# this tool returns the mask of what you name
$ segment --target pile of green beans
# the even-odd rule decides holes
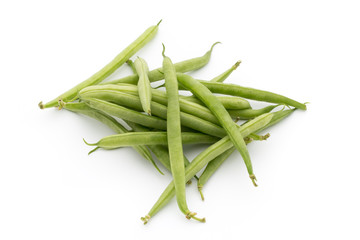
[[[195,212],[189,211],[186,194],[186,184],[190,184],[192,179],[196,179],[201,199],[204,200],[203,188],[210,178],[231,155],[237,150],[245,163],[249,176],[254,186],[258,186],[247,145],[249,142],[267,140],[269,133],[262,135],[265,130],[289,116],[297,109],[306,110],[306,105],[280,94],[223,82],[239,67],[241,61],[238,61],[222,73],[206,81],[193,78],[189,73],[205,66],[210,60],[213,49],[217,42],[202,56],[175,63],[165,54],[165,46],[163,45],[163,61],[160,67],[150,71],[146,60],[140,56],[130,59],[143,47],[155,37],[161,22],[147,29],[102,69],[89,78],[45,104],[39,103],[41,109],[55,107],[84,115],[97,120],[114,131],[113,135],[106,136],[92,144],[83,139],[87,145],[95,147],[88,154],[100,149],[108,150],[127,147],[131,147],[155,167],[161,175],[163,167],[171,174],[173,179],[147,214],[141,219],[145,224],[175,196],[180,211],[189,219],[205,222],[205,218],[197,217]],[[183,144],[204,144],[209,146],[190,162],[185,155]],[[116,80],[104,81],[109,76],[126,62],[132,70],[133,74]],[[250,101],[259,101],[265,104],[262,108],[253,109]],[[164,79],[164,83],[156,86],[153,83]],[[179,90],[186,90],[183,95]]]

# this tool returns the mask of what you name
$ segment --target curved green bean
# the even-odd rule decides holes
[[[256,178],[253,172],[252,166],[249,154],[243,137],[237,129],[237,125],[233,121],[228,113],[219,100],[203,85],[199,82],[188,75],[178,73],[177,78],[180,83],[188,89],[208,107],[218,119],[224,129],[236,148],[240,153],[245,163],[250,178],[256,187]]]
[[[88,86],[97,84],[99,83],[112,73],[129,59],[133,55],[145,45],[152,39],[153,39],[157,32],[160,21],[156,26],[152,26],[147,29],[134,41],[128,46],[120,53],[109,63],[99,71],[86,80],[77,85],[71,89],[45,104],[41,102],[39,104],[40,109],[59,106],[58,105],[59,100],[66,102],[73,99],[77,96],[78,91]]]
[[[203,67],[209,62],[214,46],[220,42],[216,42],[211,46],[210,50],[206,52],[203,56],[190,59],[180,62],[174,64],[174,66],[176,70],[176,72],[188,72],[193,71],[199,69]],[[139,78],[137,74],[133,74],[123,78],[110,81],[107,82],[103,84],[107,84],[126,83],[136,84],[137,83]],[[162,68],[158,68],[149,72],[148,76],[150,81],[151,82],[155,82],[164,79],[163,70]]]
[[[142,108],[146,114],[151,115],[151,87],[150,82],[148,77],[148,73],[149,71],[148,66],[144,59],[137,57],[137,58],[134,62],[134,66],[137,73],[139,77],[138,84],[138,92],[141,103]]]
[[[193,159],[189,166],[187,166],[185,172],[185,176],[186,180],[191,178],[212,160],[232,147],[233,147],[232,141],[230,140],[229,136],[226,136],[209,147]],[[173,180],[167,187],[154,205],[145,217],[142,217],[141,220],[146,224],[150,219],[152,217],[174,197],[175,193]],[[264,126],[269,123],[272,117],[272,113],[268,113],[260,116],[254,119],[249,121],[240,127],[240,132],[242,136],[247,136],[252,133],[257,131]]]
[[[212,93],[221,93],[221,94],[237,96],[259,101],[263,101],[267,102],[287,105],[304,110],[306,110],[306,105],[284,96],[274,93],[268,91],[260,90],[252,88],[244,87],[238,85],[232,84],[222,83],[218,83],[199,80],[199,82],[209,89]]]
[[[167,136],[167,132],[130,132],[126,133],[111,135],[105,137],[101,139],[95,143],[90,143],[84,142],[90,146],[96,146],[100,148],[107,149],[113,149],[127,146],[146,145],[167,145],[168,143]],[[193,144],[212,143],[216,142],[219,138],[199,133],[183,132],[181,135],[183,144]]]

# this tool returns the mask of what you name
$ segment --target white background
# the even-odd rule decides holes
[[[360,18],[358,1],[155,1],[1,1],[0,6],[1,131],[0,190],[0,239],[216,239],[359,239],[360,198],[359,115]],[[39,110],[37,105],[40,100],[48,101],[96,72],[147,28],[156,23],[163,18],[156,38],[137,54],[146,59],[151,69],[161,65],[161,43],[165,43],[168,55],[175,62],[202,55],[214,41],[222,41],[221,45],[215,47],[210,63],[204,68],[191,74],[199,78],[209,79],[222,72],[240,59],[242,64],[227,81],[279,93],[303,102],[309,102],[308,111],[298,111],[278,125],[270,129],[271,137],[265,142],[251,143],[249,149],[260,187],[254,188],[250,183],[241,157],[235,153],[204,186],[205,202],[200,200],[195,184],[188,187],[187,198],[190,209],[207,218],[206,224],[186,220],[178,209],[174,200],[144,226],[140,220],[148,211],[172,178],[168,172],[163,176],[131,149],[99,151],[88,157],[89,147],[82,142],[82,137],[92,142],[113,132],[94,120],[62,110]],[[193,158],[202,147],[187,148],[187,156]],[[129,74],[129,68],[125,65],[112,78]]]

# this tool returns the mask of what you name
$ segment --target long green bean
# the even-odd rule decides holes
[[[306,110],[306,105],[284,96],[274,93],[268,91],[260,90],[252,88],[239,86],[239,85],[223,83],[218,83],[199,80],[202,84],[208,88],[211,92],[242,97],[254,100],[280,104],[289,105],[299,109]]]
[[[157,32],[160,22],[156,25],[150,27],[146,30],[133,42],[120,53],[108,64],[99,71],[86,80],[82,82],[66,92],[62,94],[56,98],[45,104],[40,101],[39,106],[41,109],[58,106],[59,99],[66,102],[75,98],[78,92],[82,89],[88,86],[98,84],[117,69],[129,59],[133,55],[145,45],[152,39],[153,39]]]
[[[96,146],[100,148],[107,149],[113,149],[126,146],[147,145],[168,145],[167,136],[167,132],[129,132],[126,133],[111,135],[104,137],[95,143],[90,143],[84,142],[90,146]],[[193,144],[212,143],[216,142],[219,138],[218,138],[200,133],[184,132],[183,131],[182,135],[182,144]]]
[[[233,121],[228,113],[219,100],[203,85],[199,82],[188,75],[178,73],[177,78],[180,83],[188,89],[208,107],[217,118],[228,135],[236,148],[240,153],[245,163],[250,178],[255,186],[257,186],[256,181],[256,177],[253,172],[252,166],[249,154],[243,137],[237,129],[237,125]]]

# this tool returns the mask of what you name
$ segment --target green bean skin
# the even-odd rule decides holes
[[[186,167],[185,176],[186,180],[191,178],[212,160],[229,149],[233,147],[233,145],[228,135],[209,147],[193,159],[189,166]],[[174,197],[175,193],[173,180],[167,187],[154,205],[145,217],[142,217],[141,220],[146,224],[149,220],[152,217]],[[246,123],[240,127],[240,131],[241,135],[246,136],[252,133],[257,131],[264,126],[269,123],[272,117],[272,113],[268,113],[260,116]]]
[[[228,96],[216,96],[217,98],[223,105],[227,110],[234,109],[238,110],[251,108],[250,104],[246,99],[238,97]],[[182,98],[188,101],[202,105],[204,105],[201,101],[194,96],[183,96]]]
[[[176,75],[176,71],[171,59],[164,54],[165,50],[165,46],[163,44],[163,63],[162,63],[165,82],[166,92],[168,101],[167,104],[167,135],[168,145],[170,160],[171,170],[173,178],[175,188],[177,204],[181,212],[189,219],[193,218],[197,214],[192,212],[188,208],[186,198],[186,191],[185,170],[183,154],[182,138],[181,131],[180,108],[178,92],[178,84]],[[205,218],[200,221],[205,222]]]
[[[134,65],[135,69],[139,77],[138,84],[138,89],[139,97],[141,101],[141,105],[144,111],[145,112],[149,115],[151,115],[151,87],[150,82],[148,77],[148,73],[149,71],[148,66],[144,59],[143,59],[139,57],[135,60]]]
[[[250,178],[255,186],[257,186],[255,182],[256,178],[253,172],[252,166],[249,154],[243,137],[238,130],[236,125],[219,100],[203,85],[199,82],[188,75],[178,73],[177,78],[180,83],[188,89],[208,107],[213,113],[217,118],[227,133],[236,148],[240,153],[245,163]]]
[[[113,149],[121,147],[129,146],[144,145],[168,145],[167,136],[167,132],[130,132],[126,133],[111,135],[105,137],[101,139],[97,142],[92,144],[86,142],[87,145],[92,146],[96,146],[100,148],[107,149]],[[219,138],[199,133],[183,132],[181,135],[183,144],[193,144],[212,143],[216,142]]]
[[[233,84],[219,83],[205,81],[199,80],[202,84],[208,88],[211,92],[216,93],[221,93],[221,94],[237,96],[259,101],[263,101],[267,102],[287,105],[304,110],[306,110],[306,105],[284,96],[274,93],[268,91],[260,90],[252,88],[244,87],[237,85]]]
[[[95,119],[101,122],[106,125],[115,132],[119,134],[128,132],[129,131],[125,128],[117,121],[112,117],[100,111],[91,108],[83,102],[79,102],[75,103],[65,103],[64,108],[68,110],[76,113],[80,113]],[[144,146],[133,146],[134,150],[135,150],[146,159],[152,163],[157,170],[161,173],[162,173],[158,167],[157,166],[149,150]]]
[[[233,110],[228,110],[228,112],[232,118],[243,119],[251,119],[261,115],[262,114],[270,112],[275,108],[279,106],[280,105],[272,105],[259,109],[251,109]]]
[[[221,74],[210,80],[210,82],[224,82],[231,74],[234,70],[236,70],[239,65],[240,65],[241,61],[237,61],[232,67]]]
[[[206,52],[203,56],[190,59],[180,62],[174,64],[174,66],[176,70],[176,72],[188,72],[196,70],[201,68],[205,66],[209,61],[211,57],[212,51],[215,45],[219,43],[220,42],[217,42],[212,45],[210,50]],[[139,78],[137,74],[133,74],[123,78],[110,81],[109,81],[104,84],[130,83],[133,84],[137,84]],[[164,79],[163,70],[162,68],[158,68],[149,72],[148,76],[150,81],[151,82],[155,82]]]
[[[80,90],[88,86],[98,84],[112,73],[118,68],[122,65],[132,56],[152,39],[153,39],[157,32],[160,21],[156,26],[152,26],[147,29],[134,41],[128,46],[120,53],[109,63],[99,71],[86,80],[77,85],[73,88],[62,94],[48,103],[44,104],[40,101],[39,106],[41,109],[58,106],[58,101],[61,100],[67,102],[75,98]]]
[[[130,121],[134,122],[147,127],[154,128],[162,130],[166,130],[166,121],[157,117],[142,114],[139,112],[120,106],[119,105],[102,100],[93,98],[82,98],[82,100],[86,102],[89,106],[93,108],[104,112],[110,115]]]
[[[142,110],[140,100],[138,96],[127,94],[120,91],[106,90],[101,90],[91,91],[87,88],[80,92],[80,98],[83,99],[93,98],[114,103],[140,111]],[[193,129],[213,136],[222,137],[226,135],[226,133],[223,128],[215,124],[200,118],[184,112],[180,112],[180,116],[182,125]],[[152,116],[157,116],[163,119],[167,119],[167,107],[161,104],[151,101]],[[138,123],[145,126],[144,124]],[[162,128],[157,128],[162,130]]]

